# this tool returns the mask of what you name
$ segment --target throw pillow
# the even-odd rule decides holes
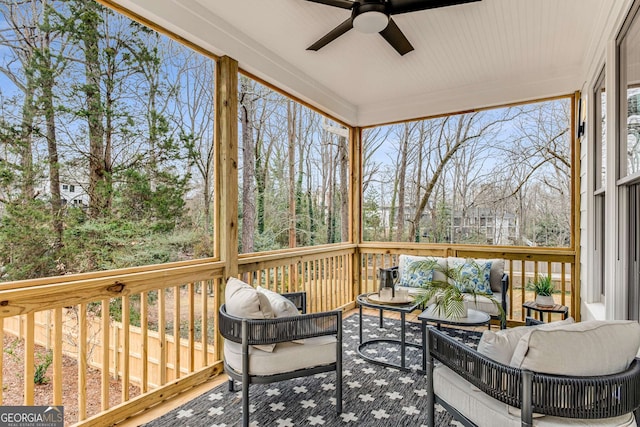
[[[427,266],[436,259],[432,257],[425,257],[405,255],[399,255],[399,272],[400,270],[399,286],[410,287],[416,288],[432,281],[434,274],[434,269]]]
[[[459,269],[459,273],[461,281],[455,284],[462,292],[468,292],[474,289],[476,292],[480,292],[489,295],[493,294],[490,281],[492,261],[484,260],[471,260],[459,258],[449,258],[450,268]]]
[[[515,350],[519,342],[520,338],[535,328],[550,330],[556,328],[560,328],[569,324],[574,323],[574,319],[570,317],[569,319],[533,326],[524,326],[506,329],[495,332],[488,330],[484,331],[477,347],[477,351],[487,357],[497,362],[508,366]]]
[[[225,285],[225,306],[228,314],[239,318],[256,319],[271,319],[275,317],[267,296],[259,292],[251,286],[236,278],[230,277]],[[275,344],[266,344],[264,345],[254,345],[253,347],[266,352],[271,352],[275,349]]]
[[[257,291],[267,297],[276,318],[294,316],[296,316],[300,314],[297,308],[293,302],[285,297],[273,291],[264,288],[258,285]]]

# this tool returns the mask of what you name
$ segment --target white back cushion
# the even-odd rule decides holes
[[[268,299],[271,307],[276,318],[294,316],[296,316],[300,314],[297,308],[293,302],[285,297],[277,293],[259,286],[255,289],[257,289],[258,293],[265,295]]]
[[[267,296],[259,292],[251,286],[236,278],[230,277],[227,282],[225,289],[225,300],[226,310],[229,315],[235,316],[240,318],[255,319],[271,319],[275,317]],[[261,350],[270,352],[274,350],[275,344],[262,345],[253,346]]]
[[[640,324],[634,321],[586,321],[568,325],[559,329],[548,330],[537,328],[522,337],[519,341],[510,363],[511,366],[536,372],[572,376],[584,376],[607,375],[621,372],[628,368],[636,355],[640,346]]]
[[[523,326],[506,329],[495,332],[488,330],[484,331],[477,348],[478,352],[502,364],[509,365],[515,350],[521,338],[536,328],[547,329],[556,329],[574,323],[574,319],[571,317],[565,320],[533,326]]]

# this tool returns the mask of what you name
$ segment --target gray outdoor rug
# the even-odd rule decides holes
[[[367,362],[357,355],[358,335],[358,314],[345,318],[343,325],[344,353],[343,360],[343,413],[339,416],[335,410],[335,373],[328,373],[263,385],[251,385],[250,390],[251,427],[336,426],[426,426],[426,377],[414,370],[422,367],[422,354],[420,349],[408,347],[406,352],[407,364],[414,371],[408,372],[380,366]],[[179,426],[202,427],[228,427],[241,425],[241,399],[239,391],[230,392],[226,383],[145,425],[149,427],[175,427]],[[385,319],[384,328],[379,329],[378,316],[364,316],[364,339],[388,337],[398,338],[400,330],[399,321]],[[399,347],[381,343],[367,349],[372,358],[400,362]],[[443,328],[456,338],[475,348],[481,334],[467,331]],[[436,426],[461,426],[439,404],[436,408]],[[421,343],[420,325],[416,323],[407,323],[406,339],[410,342]],[[238,391],[241,385],[235,384]]]

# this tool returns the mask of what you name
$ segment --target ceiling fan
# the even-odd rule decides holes
[[[411,44],[390,16],[394,15],[473,2],[482,0],[353,0],[306,0],[313,2],[335,7],[352,10],[350,17],[306,49],[316,51],[326,45],[353,28],[364,33],[371,33],[378,32],[401,56],[415,49]]]

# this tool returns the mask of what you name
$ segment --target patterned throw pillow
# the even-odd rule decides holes
[[[471,290],[470,288],[475,288],[475,291],[491,295],[493,294],[490,283],[490,274],[492,263],[491,261],[474,262],[473,260],[465,260],[461,262],[455,261],[451,267],[458,269],[461,280],[462,281],[455,284],[463,292],[467,292]]]
[[[435,258],[404,255],[401,255],[399,264],[401,273],[399,281],[399,286],[408,287],[419,287],[433,280],[434,270],[427,267]]]

